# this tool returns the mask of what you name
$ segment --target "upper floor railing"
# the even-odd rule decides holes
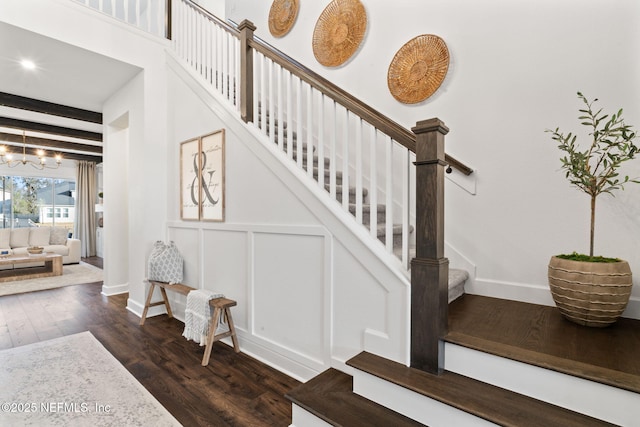
[[[72,0],[90,7],[149,33],[162,37],[171,38],[171,27],[170,20],[171,0]]]

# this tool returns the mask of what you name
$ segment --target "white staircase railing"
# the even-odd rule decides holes
[[[149,33],[161,37],[165,37],[167,28],[167,10],[168,0],[72,0],[85,5]]]
[[[222,96],[247,124],[255,127],[265,142],[280,150],[317,185],[336,203],[374,237],[369,243],[398,258],[407,275],[411,264],[411,301],[412,309],[411,366],[434,374],[443,370],[443,337],[446,332],[448,261],[444,256],[444,174],[454,168],[466,175],[473,173],[470,168],[444,153],[444,137],[449,129],[437,118],[417,122],[412,133],[325,79],[255,37],[253,24],[244,20],[237,28],[221,21],[190,0],[74,0],[147,30],[164,28],[178,58],[214,92]],[[410,256],[410,246],[416,247],[415,259]],[[419,230],[412,234],[416,222]]]
[[[371,236],[380,240],[386,251],[397,256],[405,268],[409,268],[413,226],[411,194],[416,194],[412,183],[414,153],[387,133],[374,125],[344,100],[332,95],[322,87],[326,82],[314,74],[297,73],[301,66],[290,66],[279,60],[283,55],[272,51],[265,43],[251,36],[251,96],[255,101],[248,107],[253,120],[247,120],[265,136],[265,140],[276,145],[346,211],[352,213],[355,221],[367,228]],[[241,32],[236,28],[219,20],[188,0],[173,1],[173,45],[177,56],[201,77],[202,81],[225,98],[236,111],[240,112],[242,92],[241,69]]]

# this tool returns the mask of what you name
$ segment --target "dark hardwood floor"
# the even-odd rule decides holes
[[[210,364],[205,368],[200,365],[204,347],[182,338],[183,322],[163,316],[149,318],[141,328],[138,324],[139,318],[125,309],[127,294],[108,297],[101,295],[102,282],[0,297],[0,350],[86,331],[90,331],[156,398],[184,426],[288,426],[291,422],[291,403],[283,396],[300,383],[244,354],[235,354],[232,348],[221,342],[214,343]],[[95,259],[82,259],[95,265],[101,262]]]
[[[82,258],[83,263],[84,262],[100,268],[103,268],[103,258],[96,256],[92,256],[94,257],[86,257]]]

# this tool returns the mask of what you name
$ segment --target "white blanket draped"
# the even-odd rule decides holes
[[[185,314],[185,326],[183,336],[188,339],[200,344],[202,346],[206,345],[207,336],[209,332],[209,326],[211,318],[211,313],[212,309],[209,304],[209,300],[225,296],[222,294],[204,289],[198,289],[189,292],[187,295],[187,300]]]

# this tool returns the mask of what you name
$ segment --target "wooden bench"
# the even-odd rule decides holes
[[[210,358],[213,343],[227,337],[231,337],[235,353],[240,352],[233,320],[231,315],[230,308],[237,305],[236,301],[222,297],[213,299],[209,301],[210,306],[214,308],[209,327],[209,332],[202,362],[202,366],[207,366]],[[171,284],[163,282],[153,281],[149,281],[150,286],[140,322],[140,326],[144,325],[149,307],[165,305],[168,317],[172,318],[173,316],[167,295],[166,290],[174,291],[183,295],[186,295],[195,288],[182,284]],[[219,322],[222,315],[229,327],[228,331],[216,334]],[[151,303],[154,289],[157,285],[160,289],[163,300]]]

